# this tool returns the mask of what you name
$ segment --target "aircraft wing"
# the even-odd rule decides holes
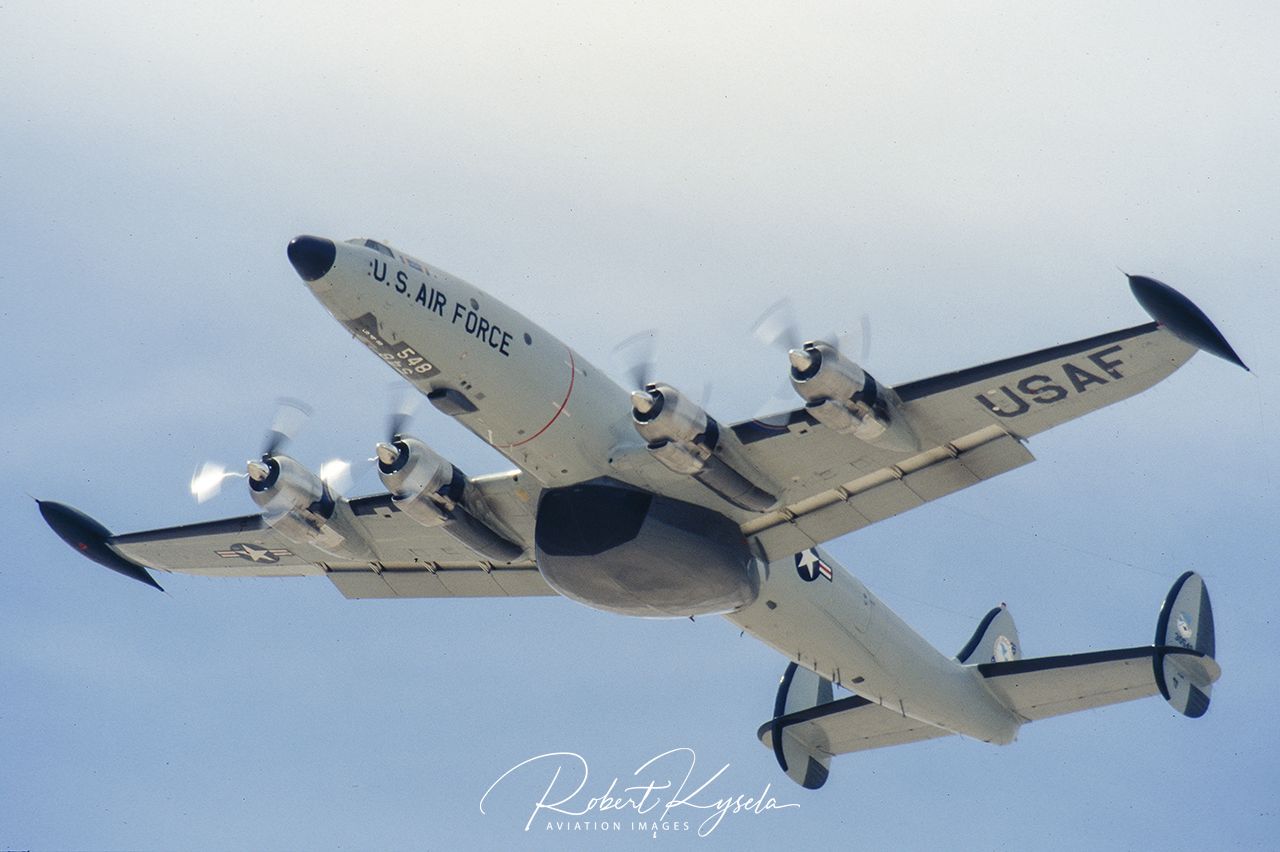
[[[781,716],[761,726],[757,734],[764,745],[773,750],[775,736],[791,737],[809,754],[830,756],[877,748],[903,744],[951,735],[949,731],[910,718],[861,696],[855,695]]]
[[[351,511],[378,558],[368,562],[344,562],[318,548],[289,541],[264,522],[260,514],[161,529],[114,535],[74,509],[53,503],[41,503],[41,510],[54,528],[77,549],[108,566],[148,583],[145,569],[217,577],[248,577],[324,575],[348,598],[504,596],[554,595],[529,555],[500,564],[484,560],[448,532],[448,525],[425,527],[397,509],[388,493],[350,500]],[[520,536],[528,554],[536,499],[512,473],[471,479],[487,506]]]
[[[778,559],[868,525],[1033,461],[1023,441],[1040,432],[1138,393],[1169,375],[1198,350],[1159,322],[1150,323],[898,386],[896,409],[921,442],[918,451],[904,452],[883,448],[822,426],[803,408],[775,422],[748,421],[732,427],[751,463],[775,482],[787,484],[780,509],[748,520],[741,528],[758,542],[770,559]]]

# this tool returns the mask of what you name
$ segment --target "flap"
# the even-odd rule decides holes
[[[770,560],[780,559],[895,515],[1035,460],[1023,445],[997,425],[990,424],[972,433],[961,435],[941,446],[901,458],[893,464],[848,481],[835,483],[812,495],[742,524],[744,534],[754,537]]]

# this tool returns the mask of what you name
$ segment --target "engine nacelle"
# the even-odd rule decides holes
[[[325,485],[315,474],[290,457],[278,454],[265,456],[260,460],[248,462],[249,485],[252,499],[263,511],[264,517],[274,525],[273,518],[295,513],[318,526],[322,525],[332,513],[334,502]]]
[[[398,435],[390,444],[382,443],[377,446],[378,471],[384,485],[391,494],[397,507],[426,527],[440,526],[450,520],[462,489],[453,482],[459,475],[454,466],[417,439]]]
[[[372,552],[350,522],[344,501],[335,498],[321,479],[294,459],[277,453],[248,463],[249,486],[252,499],[262,510],[264,521],[294,543],[311,545],[343,559],[365,560],[374,558]]]
[[[499,522],[481,506],[475,496],[468,494],[469,486],[466,475],[418,439],[397,434],[390,443],[378,443],[376,450],[379,475],[390,494],[396,507],[426,527],[440,527],[469,548],[488,559],[498,561],[513,561],[523,554],[524,548],[498,529]]]
[[[666,467],[679,474],[692,476],[714,492],[740,508],[760,512],[770,511],[778,501],[773,495],[753,482],[753,476],[744,473],[716,453],[721,438],[719,424],[699,406],[666,384],[649,384],[632,394],[632,419],[637,432],[646,442],[648,451]]]
[[[818,421],[836,432],[853,435],[866,442],[889,449],[907,452],[919,449],[918,440],[898,409],[897,397],[890,388],[881,385],[868,373],[824,341],[812,341],[788,352],[791,365],[789,374],[792,386],[805,402],[807,411]]]
[[[643,389],[632,393],[633,410],[632,414],[637,432],[650,444],[669,441],[690,445],[697,444],[706,449],[704,453],[700,450],[699,455],[710,455],[711,449],[705,445],[710,443],[714,446],[713,437],[708,437],[708,432],[718,432],[717,424],[704,410],[670,386],[663,384],[649,384]]]

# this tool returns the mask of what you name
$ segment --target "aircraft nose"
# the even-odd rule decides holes
[[[336,254],[336,247],[332,240],[306,235],[301,235],[290,241],[287,250],[289,260],[302,279],[308,282],[316,281],[329,272],[335,262]]]

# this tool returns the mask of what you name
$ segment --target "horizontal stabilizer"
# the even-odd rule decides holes
[[[1030,659],[981,663],[978,668],[992,691],[1012,710],[1029,721],[1160,694],[1181,714],[1197,719],[1208,710],[1212,684],[1222,673],[1215,657],[1214,620],[1207,590],[1201,577],[1188,570],[1174,583],[1161,608],[1153,646]]]
[[[1032,721],[1155,695],[1161,691],[1154,672],[1165,666],[1196,672],[1198,680],[1209,684],[1220,676],[1220,669],[1213,659],[1193,650],[1171,646],[1150,646],[1096,652],[979,664],[978,669],[993,692],[1007,706],[1024,719]]]
[[[788,690],[788,676],[784,675],[774,719],[760,727],[758,735],[764,745],[775,752],[783,768],[793,780],[811,789],[821,786],[827,777],[830,758],[835,755],[919,741],[948,735],[950,731],[912,719],[858,695],[832,700],[829,681],[824,692],[827,701],[806,706],[807,702],[798,702],[801,706],[782,706]],[[796,671],[816,680],[816,676],[792,662],[788,675]]]

